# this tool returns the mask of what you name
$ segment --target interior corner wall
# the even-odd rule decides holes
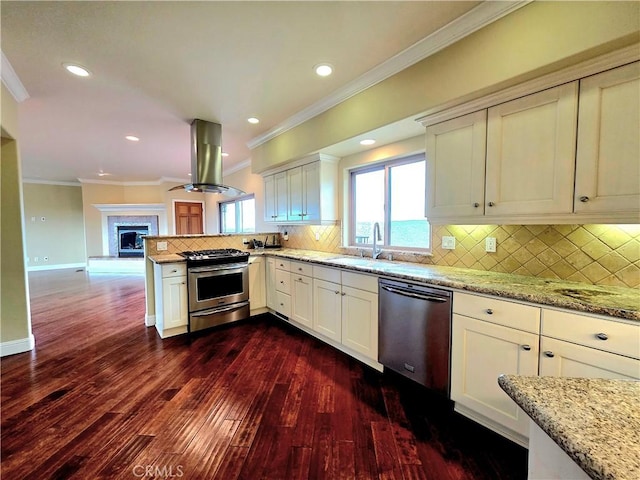
[[[21,168],[17,142],[18,138],[17,123],[17,104],[3,84],[0,98],[1,98],[1,127],[2,132],[0,164],[0,339],[2,346],[1,355],[29,350],[33,348],[28,286],[25,263],[25,251]]]
[[[458,99],[462,102],[491,93],[553,71],[576,64],[588,59],[638,42],[640,27],[640,2],[570,2],[532,2],[433,55],[354,96],[321,114],[257,147],[252,150],[252,172],[261,172],[347,139],[397,121],[419,115],[428,110]]]

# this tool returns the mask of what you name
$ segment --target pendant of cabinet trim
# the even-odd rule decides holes
[[[337,217],[337,160],[332,158],[316,160],[264,176],[265,210],[265,221],[281,224],[336,222]]]
[[[433,224],[492,223],[619,223],[640,222],[640,61],[607,71],[432,125],[427,118],[421,120],[426,126],[427,186],[426,215]]]

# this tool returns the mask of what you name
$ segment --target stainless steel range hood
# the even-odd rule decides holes
[[[192,148],[191,157],[191,183],[171,188],[170,191],[183,189],[187,191],[210,193],[218,193],[230,196],[239,196],[246,193],[238,189],[222,184],[222,151],[221,146],[222,128],[221,124],[195,119],[191,124],[191,144]]]

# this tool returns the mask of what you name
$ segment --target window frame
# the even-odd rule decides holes
[[[239,208],[240,202],[253,199],[254,201],[254,219],[255,217],[255,194],[252,193],[228,200],[218,202],[218,222],[219,232],[222,234],[232,234],[255,233],[255,224],[253,231],[245,231],[241,229],[239,231],[238,227],[242,228],[242,218],[241,209]],[[224,231],[224,224],[223,207],[226,205],[233,205],[234,205],[235,222],[236,226],[235,231]]]
[[[426,171],[426,154],[422,152],[401,157],[382,161],[353,168],[349,170],[349,208],[348,243],[350,247],[361,248],[371,248],[371,243],[360,243],[356,242],[355,214],[356,176],[360,174],[383,170],[384,172],[384,225],[383,238],[386,242],[391,236],[391,211],[389,207],[391,202],[390,169],[399,166],[424,161]],[[425,215],[427,221],[429,226],[429,248],[415,247],[397,246],[386,244],[381,244],[380,247],[392,251],[413,252],[425,254],[431,254],[432,250],[432,241],[433,237],[432,226]],[[425,196],[427,186],[425,178]],[[426,201],[423,197],[422,202]]]

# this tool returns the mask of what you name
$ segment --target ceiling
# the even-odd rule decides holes
[[[19,105],[19,131],[23,178],[59,182],[75,182],[79,179],[131,182],[156,181],[163,178],[186,182],[190,168],[189,123],[194,117],[223,124],[224,171],[246,164],[250,158],[249,143],[281,128],[306,109],[343,93],[382,64],[477,6],[480,2],[440,1],[234,2],[37,2],[1,1],[1,50],[29,94]],[[74,77],[62,68],[64,61],[82,64],[93,74],[87,78]],[[324,61],[334,66],[334,74],[324,79],[315,75],[313,66]],[[351,154],[354,147],[342,145],[327,149],[332,153]],[[247,119],[253,116],[261,119],[258,125],[248,124]],[[125,135],[139,136],[140,142],[126,141]],[[390,141],[401,133],[395,131],[382,141]]]

